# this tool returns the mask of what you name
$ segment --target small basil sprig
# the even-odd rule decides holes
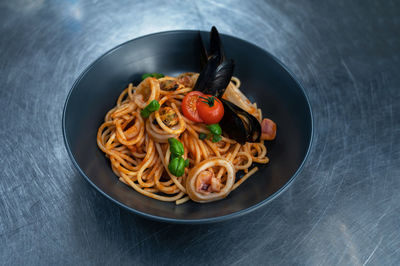
[[[159,102],[157,100],[153,100],[143,109],[142,109],[140,113],[142,117],[147,118],[149,117],[152,112],[159,110],[160,106]]]
[[[182,156],[184,153],[184,148],[182,143],[178,140],[174,138],[169,138],[168,141],[170,145],[170,151],[172,156],[177,157]]]
[[[213,143],[219,142],[222,138],[221,135],[213,135],[212,140]]]
[[[222,134],[222,130],[220,126],[218,125],[220,124],[209,124],[211,125],[207,125],[207,127],[213,135],[220,135]]]
[[[218,142],[222,139],[221,134],[222,134],[222,130],[219,124],[209,124],[211,125],[207,125],[207,127],[210,131],[209,135],[202,133],[199,134],[199,139],[203,140],[207,138],[211,139],[213,143]]]
[[[171,160],[170,161],[168,167],[169,171],[175,176],[179,177],[183,175],[184,174],[185,166],[185,160],[181,157],[175,157]]]
[[[203,133],[199,133],[199,139],[202,140],[206,139],[207,138],[207,134]]]
[[[185,170],[186,169],[184,168],[189,166],[189,161],[188,159],[184,160],[183,158],[184,150],[183,144],[178,140],[174,138],[169,138],[168,141],[170,145],[170,153],[171,151],[170,161],[168,167],[169,170],[174,176],[179,177],[183,175]]]
[[[153,77],[158,79],[164,77],[164,75],[160,73],[147,73],[142,75],[142,80],[143,80],[149,77]]]

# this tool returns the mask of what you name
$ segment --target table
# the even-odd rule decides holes
[[[1,121],[0,154],[1,170],[0,193],[0,261],[5,264],[20,265],[98,264],[172,265],[398,265],[400,261],[400,11],[400,1],[241,1],[237,0],[223,1],[69,1],[17,0],[0,2],[0,85]],[[246,216],[222,223],[191,226],[166,224],[143,219],[118,207],[90,187],[73,166],[64,147],[61,124],[62,110],[67,95],[75,79],[94,60],[111,48],[130,39],[155,32],[178,29],[193,29],[208,30],[215,24],[220,32],[248,40],[270,52],[286,64],[304,86],[313,108],[315,136],[311,152],[303,170],[289,189],[271,203]]]

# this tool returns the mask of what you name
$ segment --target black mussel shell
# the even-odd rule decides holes
[[[210,32],[210,47],[209,51],[207,50],[205,46],[200,32],[198,32],[198,40],[200,48],[200,61],[202,69],[205,67],[209,59],[213,56],[218,56],[219,60],[219,64],[221,64],[224,60],[225,62],[225,55],[221,40],[219,34],[219,33],[215,26],[213,26]]]
[[[237,141],[238,143],[243,144],[246,142],[259,142],[261,134],[261,126],[258,120],[247,112],[234,104],[224,99],[220,99],[224,106],[224,115],[222,119],[219,123],[223,131],[231,138]]]
[[[234,60],[227,60],[221,63],[220,62],[220,56],[212,56],[207,63],[205,67],[201,72],[197,80],[193,90],[197,90],[202,92],[206,94],[210,94],[214,96],[219,97],[223,95],[230,81],[233,74],[234,68]]]
[[[200,50],[199,48],[200,55],[200,59],[201,69],[204,69],[208,61],[208,55],[207,50],[204,45],[203,39],[202,39],[200,31],[198,33],[198,39]]]
[[[223,46],[220,38],[219,33],[215,26],[213,26],[210,33],[210,45],[209,56],[216,55],[220,57],[220,62],[221,64],[224,60],[225,62],[225,56]]]
[[[193,88],[193,90],[197,90],[203,92],[213,76],[215,75],[215,72],[218,67],[219,63],[219,58],[216,57],[218,56],[212,56],[208,61],[202,71],[201,71]]]

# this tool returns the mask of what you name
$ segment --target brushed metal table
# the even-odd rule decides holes
[[[400,1],[237,1],[70,1],[18,0],[0,2],[0,135],[0,264],[11,265],[97,265],[102,264],[163,265],[400,265]],[[314,115],[315,137],[310,156],[302,172],[288,190],[270,204],[246,216],[227,222],[197,226],[174,225],[145,220],[117,207],[90,187],[73,166],[64,147],[61,126],[62,109],[68,92],[77,76],[95,59],[111,48],[130,39],[155,32],[178,29],[195,29],[208,30],[215,24],[221,32],[245,39],[269,51],[285,63],[302,82],[310,99]]]

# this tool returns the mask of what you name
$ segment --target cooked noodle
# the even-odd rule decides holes
[[[166,77],[158,79],[150,77],[144,80],[136,87],[131,84],[118,96],[117,105],[106,114],[104,123],[99,127],[97,135],[97,144],[110,160],[113,172],[119,177],[120,181],[130,186],[138,192],[146,196],[162,201],[173,201],[177,204],[181,204],[191,199],[198,202],[209,202],[224,198],[258,170],[257,166],[250,169],[254,163],[266,164],[269,160],[264,142],[240,144],[224,135],[220,141],[215,143],[207,139],[203,140],[199,139],[199,134],[210,132],[203,123],[195,123],[183,116],[181,109],[182,100],[187,93],[191,91],[198,76],[196,73],[186,73],[176,77]],[[170,173],[168,166],[170,159],[169,138],[176,138],[183,144],[184,150],[183,158],[189,160],[189,166],[185,168],[185,172],[182,177],[177,177]],[[140,111],[153,100],[157,100],[162,107],[170,107],[177,116],[177,123],[172,126],[167,125],[161,117],[160,110],[153,112],[147,119],[141,116]],[[217,192],[211,191],[199,192],[197,188],[200,175],[213,175],[212,184],[218,187]],[[223,98],[246,96],[239,91],[240,81],[237,77],[233,77]],[[256,117],[261,122],[262,114],[260,109],[248,100],[240,107]],[[236,177],[238,171],[244,171],[245,175],[241,178]],[[171,83],[175,86],[173,90],[167,89]]]

